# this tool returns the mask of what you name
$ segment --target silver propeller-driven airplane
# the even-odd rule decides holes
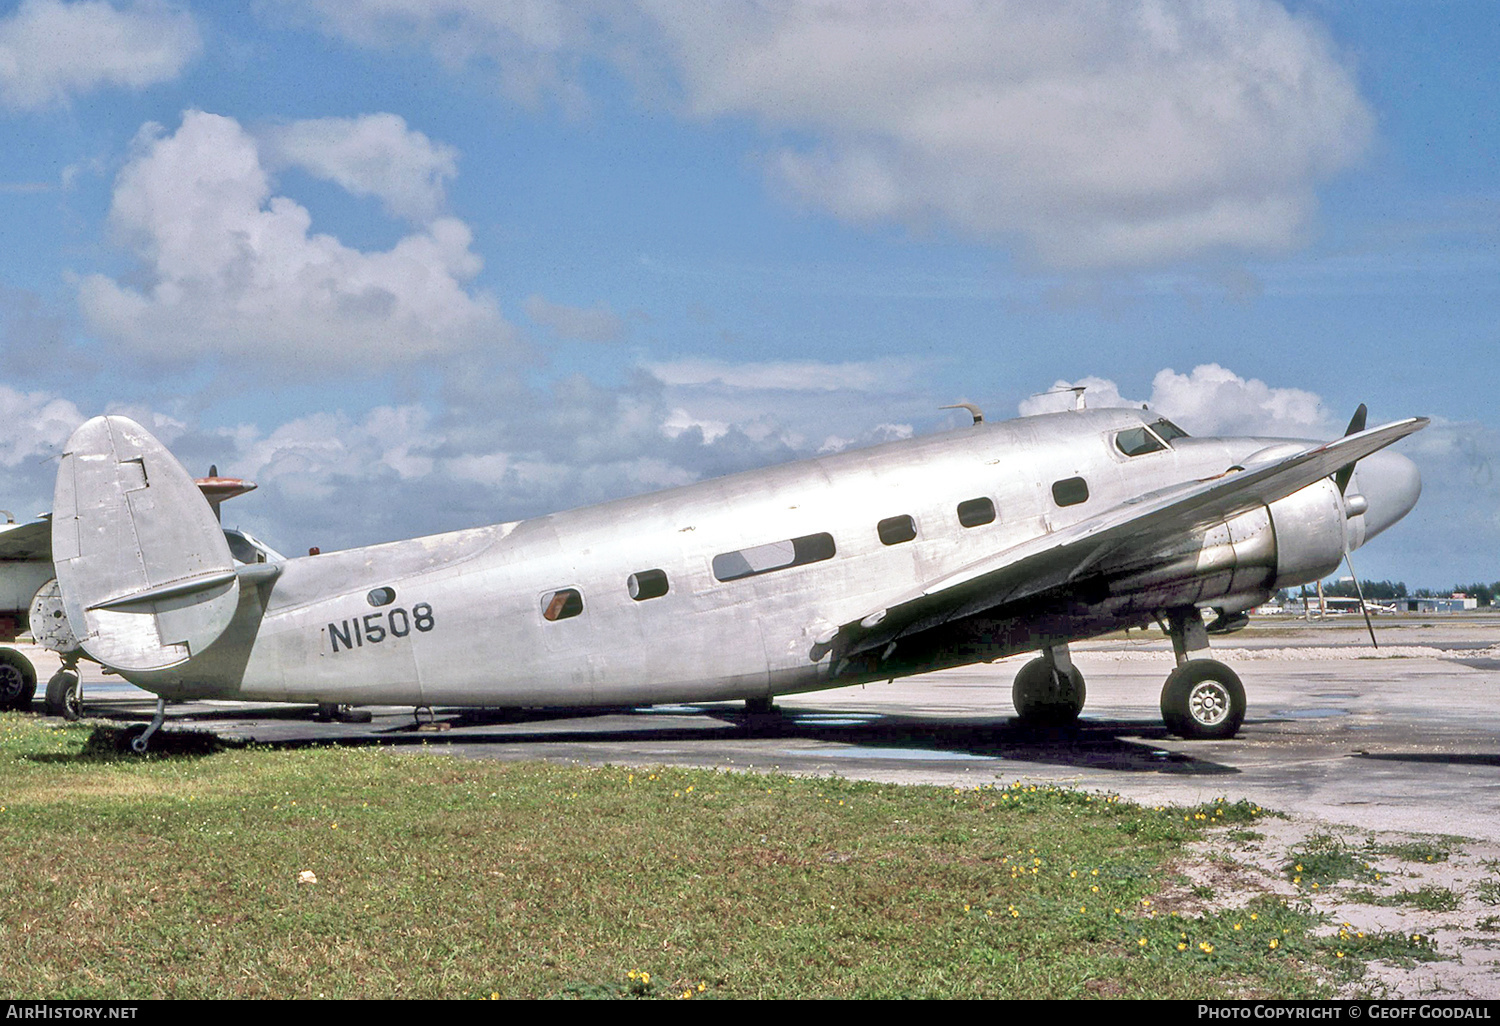
[[[1158,621],[1170,632],[1177,660],[1160,696],[1165,725],[1186,738],[1232,737],[1245,715],[1245,693],[1236,673],[1208,656],[1208,631],[1243,626],[1246,612],[1281,588],[1319,579],[1413,508],[1421,488],[1414,464],[1382,449],[1428,423],[1415,417],[1365,431],[1363,406],[1345,436],[1331,443],[1254,438],[1192,438],[1160,415],[1128,409],[1077,410],[986,425],[976,411],[972,428],[787,464],[535,519],[301,558],[237,562],[205,496],[175,458],[141,426],[119,415],[91,419],[72,435],[60,462],[50,531],[55,578],[32,603],[33,633],[67,661],[87,657],[160,697],[155,721],[133,744],[143,751],[169,699],[203,698],[310,703],[482,706],[619,706],[731,699],[765,709],[774,696],[874,681],[1040,649],[1013,682],[1015,709],[1024,721],[1070,723],[1084,706],[1085,680],[1069,659],[1068,642]]]

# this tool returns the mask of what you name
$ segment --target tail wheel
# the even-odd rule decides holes
[[[1161,709],[1164,722],[1170,731],[1186,739],[1225,739],[1233,737],[1241,725],[1247,708],[1244,689],[1239,678],[1230,668],[1215,660],[1202,659],[1188,661],[1174,669],[1165,682],[1161,697]]]
[[[46,692],[46,709],[49,714],[60,716],[69,721],[76,721],[82,717],[82,703],[80,683],[77,673],[64,669],[57,672],[49,680]]]
[[[1013,686],[1013,702],[1019,718],[1027,724],[1042,726],[1061,726],[1073,723],[1078,717],[1085,703],[1086,691],[1083,676],[1075,665],[1065,675],[1045,658],[1037,658],[1025,664],[1018,673]]]
[[[13,649],[0,648],[0,710],[28,709],[37,687],[35,670],[29,659],[20,652]]]

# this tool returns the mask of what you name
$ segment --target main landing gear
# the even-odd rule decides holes
[[[1195,654],[1209,651],[1207,633],[1198,609],[1189,607],[1168,611],[1165,626],[1172,640],[1177,666],[1166,679],[1161,695],[1161,709],[1164,722],[1169,730],[1185,739],[1225,739],[1233,737],[1242,723],[1246,710],[1245,692],[1239,677],[1224,663]]]
[[[1164,626],[1172,640],[1177,666],[1167,677],[1161,695],[1162,718],[1168,730],[1186,739],[1226,739],[1235,736],[1246,713],[1245,691],[1239,677],[1229,667],[1205,655],[1209,650],[1207,633],[1198,609],[1191,607],[1167,611]],[[1066,644],[1044,647],[1041,656],[1025,664],[1015,678],[1012,697],[1018,717],[1027,725],[1055,727],[1073,724],[1084,706],[1086,692],[1083,675],[1071,661]]]
[[[76,660],[70,664],[65,661],[63,666],[51,676],[48,682],[45,694],[45,706],[48,714],[62,717],[70,721],[76,721],[82,717],[82,695],[80,677],[77,673]]]
[[[1085,703],[1086,691],[1083,674],[1072,664],[1066,644],[1044,648],[1041,656],[1025,664],[1016,676],[1013,687],[1013,702],[1019,717],[1026,725],[1056,727],[1072,724],[1078,717]]]

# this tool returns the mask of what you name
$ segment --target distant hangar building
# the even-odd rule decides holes
[[[1476,598],[1458,594],[1448,597],[1403,598],[1396,600],[1397,607],[1403,611],[1425,613],[1454,612],[1477,609],[1479,603]]]

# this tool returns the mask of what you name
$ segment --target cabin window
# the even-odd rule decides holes
[[[988,496],[964,501],[958,504],[957,513],[960,524],[967,529],[992,523],[996,518],[996,510],[993,502]]]
[[[631,574],[627,579],[627,589],[630,597],[637,602],[661,597],[669,592],[669,583],[666,573],[659,569],[652,569]]]
[[[908,542],[916,538],[916,526],[913,518],[907,514],[883,519],[878,523],[877,528],[879,539],[885,545],[889,546]]]
[[[581,594],[577,589],[567,588],[548,593],[541,598],[542,616],[549,621],[556,621],[576,617],[583,612],[583,602]]]
[[[1084,503],[1089,498],[1089,491],[1085,480],[1080,477],[1073,477],[1055,482],[1052,486],[1052,492],[1054,499],[1058,506],[1063,507]]]
[[[381,587],[370,591],[367,596],[367,600],[370,605],[378,607],[391,604],[395,598],[395,593],[393,589],[388,587]]]
[[[724,582],[830,559],[835,555],[835,545],[831,534],[820,533],[720,554],[712,559],[712,570],[717,581]]]
[[[1163,451],[1167,448],[1159,439],[1143,426],[1119,432],[1115,438],[1116,447],[1126,456],[1136,456],[1158,451]]]

